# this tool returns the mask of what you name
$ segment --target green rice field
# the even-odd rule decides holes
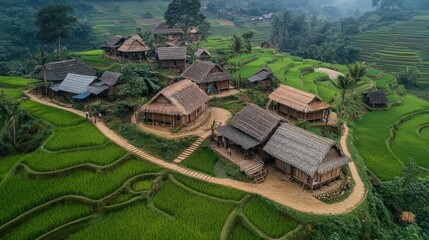
[[[38,80],[22,78],[20,77],[0,76],[0,91],[2,91],[11,96],[15,99],[20,99],[23,95],[23,89],[30,86],[30,84],[38,82]]]
[[[370,31],[357,35],[354,39],[355,45],[361,49],[360,60],[369,62],[374,66],[389,73],[398,73],[405,70],[406,66],[416,66],[422,74],[418,82],[425,86],[429,86],[429,47],[428,43],[429,35],[429,19],[424,16],[416,16],[412,19],[404,22],[398,22],[392,26],[384,27],[378,30]]]
[[[93,125],[81,121],[83,118],[65,111],[27,101],[22,104],[29,113],[44,120],[53,125],[52,135],[47,141],[44,146],[33,152],[25,155],[16,155],[0,159],[0,205],[9,207],[0,208],[0,239],[57,239],[58,237],[72,239],[138,239],[143,237],[156,240],[163,231],[163,239],[219,239],[221,235],[233,239],[239,239],[243,236],[251,236],[255,238],[276,237],[283,237],[300,225],[283,209],[278,209],[263,199],[240,191],[199,181],[177,174],[172,174],[144,160],[128,154],[123,150],[112,143],[107,142]],[[263,218],[264,214],[271,214],[276,225],[269,227]],[[63,140],[68,133],[74,135],[70,142]],[[197,154],[195,158],[206,156]],[[47,116],[41,112],[48,112]]]
[[[412,159],[420,166],[429,169],[429,138],[419,132],[419,128],[424,125],[429,125],[429,114],[425,114],[423,115],[418,115],[400,125],[396,133],[396,137],[391,144],[391,148],[398,158],[406,164]]]
[[[377,176],[382,180],[392,180],[396,176],[401,176],[403,162],[398,160],[389,149],[386,142],[390,134],[389,126],[402,117],[413,112],[420,111],[429,108],[429,103],[412,95],[407,95],[403,97],[405,101],[403,105],[393,107],[386,111],[379,111],[367,112],[363,118],[355,122],[355,137],[354,142],[355,146],[364,160],[368,168]],[[394,152],[403,156],[403,161],[408,161],[407,158],[413,155],[407,149],[417,141],[414,147],[423,151],[427,145],[421,143],[417,138],[409,138],[408,136],[401,134],[401,130],[393,143],[408,141],[408,144],[399,147],[391,146]],[[415,133],[415,127],[410,134]]]

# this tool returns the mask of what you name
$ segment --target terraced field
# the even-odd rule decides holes
[[[0,76],[0,91],[4,91],[6,93],[10,95],[15,99],[18,99],[22,97],[22,93],[23,89],[27,87],[32,83],[34,83],[38,81],[39,80],[21,78],[19,77],[10,77]]]
[[[429,87],[429,18],[427,15],[415,16],[412,20],[404,22],[398,22],[393,26],[385,27],[381,29],[367,32],[358,35],[354,38],[356,46],[361,48],[360,60],[366,61],[380,69],[390,73],[398,73],[404,70],[408,66],[417,66],[421,73],[419,83]]]
[[[278,209],[263,199],[239,191],[202,182],[177,174],[172,174],[149,162],[131,155],[114,144],[107,141],[92,124],[85,123],[85,119],[61,110],[31,102],[24,102],[23,107],[33,115],[46,121],[53,125],[53,134],[41,148],[30,154],[11,156],[0,160],[0,205],[9,207],[0,207],[0,239],[57,239],[57,237],[75,239],[137,239],[143,236],[152,239],[158,238],[161,231],[164,239],[215,239],[221,236],[231,239],[238,239],[244,232],[262,238],[283,237],[299,226],[285,211]],[[269,214],[275,225],[268,223],[262,218],[263,214]],[[63,141],[66,133],[75,135],[69,141]]]

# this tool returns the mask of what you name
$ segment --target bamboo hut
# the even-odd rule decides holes
[[[218,127],[217,130],[219,133],[225,140],[225,147],[230,149],[231,145],[241,148],[244,152],[245,159],[249,155],[256,153],[263,159],[266,157],[262,149],[264,144],[269,138],[280,124],[282,118],[254,104],[248,104],[244,109],[237,113],[231,121],[231,124]]]
[[[372,107],[377,108],[385,108],[387,107],[389,102],[384,92],[380,91],[375,91],[368,93],[366,96],[366,100],[368,104]]]
[[[113,55],[117,55],[119,54],[117,50],[123,44],[125,40],[126,39],[119,35],[116,35],[108,41],[103,45],[101,47],[105,52],[107,54]]]
[[[128,60],[137,61],[145,60],[146,58],[146,54],[150,49],[144,42],[142,38],[138,35],[134,35],[125,40],[123,44],[118,48],[118,52],[122,55],[122,59]]]
[[[187,32],[188,34],[188,40],[191,42],[195,42],[200,41],[201,38],[201,34],[198,27],[194,26],[193,26],[189,28]]]
[[[219,92],[225,90],[229,90],[230,86],[230,82],[232,79],[231,75],[217,64],[207,61],[196,60],[192,65],[183,72],[181,76],[194,82],[203,90],[208,93]]]
[[[186,47],[161,47],[157,49],[157,59],[159,64],[161,68],[166,69],[185,69],[186,65],[187,51]]]
[[[268,41],[264,41],[261,43],[261,47],[267,49],[271,48],[271,43]]]
[[[151,31],[154,35],[164,35],[168,42],[169,41],[174,41],[182,38],[184,34],[184,32],[179,27],[175,26],[170,26],[165,20],[154,27]]]
[[[157,94],[146,104],[139,110],[139,120],[154,125],[170,126],[172,129],[184,126],[193,121],[202,113],[206,110],[206,104],[209,98],[201,89],[189,80],[186,79],[181,81],[163,89]]]
[[[290,176],[294,180],[301,183],[306,187],[312,190],[330,182],[334,181],[340,177],[341,173],[341,167],[349,163],[351,159],[346,156],[333,140],[328,139],[295,126],[285,123],[279,127],[271,138],[267,143],[263,149],[275,159],[276,166]]]
[[[212,55],[211,54],[207,49],[203,48],[199,48],[195,53],[195,57],[199,60],[204,61],[209,61],[209,59],[210,59]]]
[[[309,121],[326,120],[328,119],[331,107],[327,103],[323,102],[321,98],[313,94],[305,92],[295,88],[289,86],[283,85],[279,85],[281,86],[269,95],[270,100],[272,100],[276,109],[279,113],[287,115],[297,119]]]
[[[257,84],[260,88],[265,89],[270,89],[273,84],[274,79],[274,75],[272,71],[269,67],[264,67],[256,73],[251,77],[249,78],[249,82],[252,84]]]

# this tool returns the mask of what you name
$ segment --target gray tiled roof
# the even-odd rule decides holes
[[[86,92],[89,86],[96,78],[95,76],[88,76],[69,73],[61,84],[60,83],[59,90],[62,91],[76,94],[80,94]]]

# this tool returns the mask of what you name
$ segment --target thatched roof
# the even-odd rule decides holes
[[[401,221],[405,222],[406,223],[414,223],[415,221],[415,214],[411,212],[407,211],[405,211],[401,213],[400,217]]]
[[[195,51],[195,55],[198,59],[203,58],[210,58],[211,56],[211,54],[207,49],[203,48],[198,48],[196,52]]]
[[[161,60],[185,60],[187,57],[187,48],[185,47],[161,47],[157,49],[158,59]]]
[[[384,92],[380,91],[375,91],[368,93],[366,97],[367,97],[368,102],[370,105],[375,104],[388,104],[389,101],[388,100]]]
[[[253,83],[256,82],[262,81],[273,77],[273,73],[271,69],[268,67],[264,67],[251,77],[250,76],[249,81]]]
[[[330,108],[328,104],[322,101],[322,99],[315,95],[289,86],[284,85],[280,85],[280,87],[270,94],[269,97],[271,100],[280,104],[287,106],[296,110],[304,113],[308,113],[322,110]]]
[[[87,76],[69,73],[61,84],[60,84],[58,89],[61,91],[77,94],[81,94],[82,93],[87,92],[89,85],[97,78],[94,76]]]
[[[113,37],[105,43],[102,47],[103,48],[117,48],[121,46],[125,40],[122,36],[118,35],[117,35]]]
[[[182,35],[185,33],[179,27],[175,26],[169,26],[165,20],[157,25],[151,30],[153,34],[158,34],[167,35],[171,34],[176,35]]]
[[[214,63],[207,61],[196,60],[192,65],[183,72],[181,76],[184,78],[189,79],[199,84],[204,83],[214,82],[221,81],[232,80],[232,76],[218,65]]]
[[[192,34],[196,34],[199,33],[199,28],[195,26],[191,26],[188,30],[188,33]]]
[[[222,125],[224,126],[219,126],[216,130],[224,137],[234,142],[235,143],[240,145],[243,149],[247,150],[255,147],[262,143],[261,142],[245,133],[238,129],[237,129],[230,125]]]
[[[334,141],[289,124],[283,123],[277,130],[265,146],[264,149],[268,154],[299,169],[312,177],[317,173],[322,174],[342,166],[350,162],[350,158],[344,155],[344,154]],[[340,153],[340,157],[329,160],[325,160],[329,152],[333,147]]]
[[[169,115],[188,115],[196,110],[201,107],[205,105],[209,98],[201,89],[189,80],[185,79],[163,89],[146,104],[140,109],[141,112],[154,113],[164,114]]]
[[[125,40],[125,41],[118,49],[118,51],[123,52],[144,52],[150,50],[150,49],[144,42],[142,38],[138,35],[134,35]]]
[[[235,115],[231,121],[231,125],[236,128],[251,136],[261,142],[267,141],[267,139],[273,132],[278,126],[282,120],[282,118],[260,107],[255,104],[249,104]]]
[[[82,62],[78,60],[66,60],[64,61],[53,62],[45,64],[45,69],[48,81],[63,81],[68,73],[81,74],[79,75],[96,76],[96,71]],[[40,73],[34,76],[39,79],[44,79],[44,73],[42,70]]]

